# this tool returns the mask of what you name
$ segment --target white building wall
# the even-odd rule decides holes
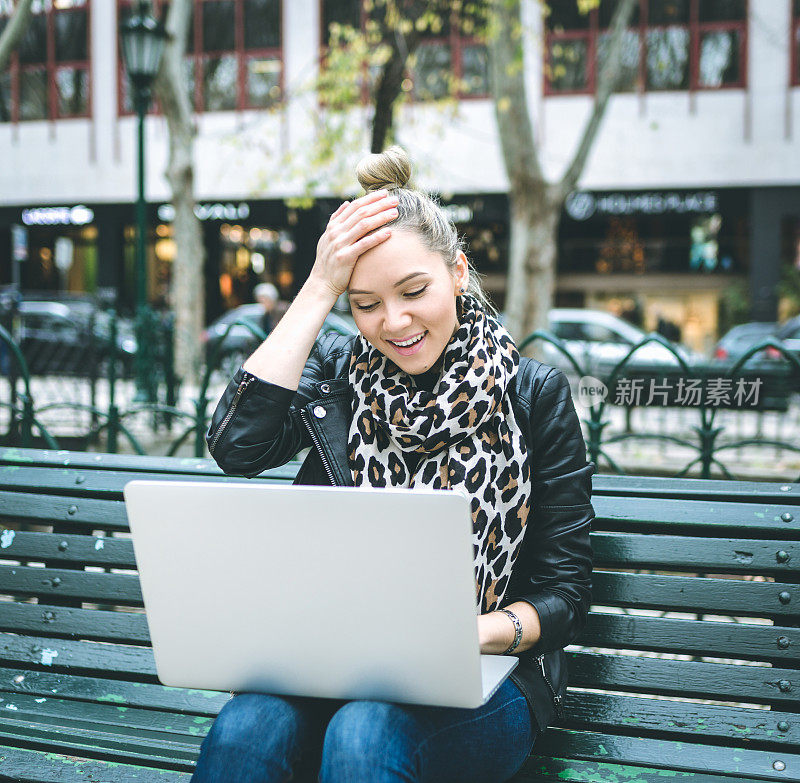
[[[790,0],[750,0],[747,89],[615,96],[611,102],[581,184],[588,189],[784,185],[800,183],[800,89],[788,88]],[[117,23],[114,3],[95,0],[92,4],[92,120],[0,124],[0,204],[19,205],[88,202],[129,202],[135,198],[135,118],[117,118]],[[283,18],[285,85],[294,97],[288,110],[279,116],[256,112],[205,114],[198,118],[196,193],[200,200],[280,197],[300,193],[301,183],[280,163],[282,154],[292,148],[300,162],[313,126],[315,102],[304,88],[315,73],[319,25],[317,0],[285,0]],[[455,117],[426,105],[408,106],[398,116],[399,139],[410,149],[418,166],[420,184],[449,193],[504,192],[507,184],[497,140],[493,105],[488,101],[464,101]],[[527,81],[535,131],[543,141],[543,164],[548,175],[556,178],[568,163],[589,110],[590,97],[541,97],[541,28],[533,16],[534,0],[526,0],[526,19],[532,23]],[[147,119],[148,199],[167,200],[168,191],[163,174],[167,156],[166,124],[161,117]]]

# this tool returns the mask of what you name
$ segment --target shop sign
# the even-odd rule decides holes
[[[249,203],[242,202],[237,205],[232,203],[217,203],[197,204],[194,209],[195,214],[201,221],[218,220],[225,220],[230,221],[247,219],[250,214]],[[158,207],[158,218],[163,222],[172,222],[175,217],[175,210],[173,204],[163,204]]]
[[[691,213],[696,214],[705,214],[719,211],[718,194],[713,191],[702,191],[690,193],[664,192],[629,194],[631,193],[616,193],[605,195],[599,195],[584,191],[575,191],[568,196],[565,203],[565,209],[569,217],[577,221],[587,220],[595,215],[661,215],[670,213],[677,214]]]
[[[93,210],[83,205],[79,205],[71,207],[40,207],[22,210],[22,222],[26,225],[67,225],[82,226],[93,222],[94,218]]]
[[[447,205],[443,205],[442,210],[453,223],[470,223],[473,219],[474,213],[472,207],[468,205],[458,204],[451,204]]]

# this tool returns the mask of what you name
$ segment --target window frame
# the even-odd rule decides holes
[[[44,16],[46,28],[46,48],[44,60],[38,63],[21,63],[19,53],[19,47],[15,48],[3,73],[9,76],[9,93],[10,115],[8,120],[0,120],[0,125],[34,122],[48,122],[92,119],[93,110],[92,48],[91,44],[92,0],[84,0],[84,6],[73,8],[44,7],[34,16]],[[86,13],[86,60],[56,60],[55,19],[56,14]],[[84,70],[87,75],[86,107],[84,112],[73,114],[59,114],[59,100],[57,74],[62,71],[70,69]],[[47,117],[27,119],[21,117],[21,107],[20,94],[23,73],[32,73],[45,72]]]
[[[463,34],[454,20],[454,10],[450,19],[450,30],[448,35],[443,35],[426,37],[420,44],[420,48],[429,45],[449,44],[452,73],[459,84],[463,78],[463,50],[471,46],[486,46],[476,36]],[[326,0],[318,0],[318,64],[322,69],[327,49],[327,32],[324,21],[325,17],[324,8]],[[490,91],[483,93],[463,92],[459,89],[454,97],[458,100],[485,100],[491,97]],[[362,76],[361,105],[367,105],[370,100],[367,75],[365,68]],[[364,33],[368,16],[362,0],[358,1],[360,30]],[[413,89],[409,93],[410,100],[415,103],[428,103],[426,99],[415,97]],[[413,74],[407,67],[403,77],[413,81]]]
[[[744,19],[736,21],[699,22],[699,0],[690,0],[689,23],[649,25],[648,0],[639,0],[639,21],[627,29],[637,32],[639,40],[639,64],[636,91],[625,91],[617,94],[660,94],[674,92],[686,92],[732,90],[747,89],[747,75],[748,25],[750,2],[745,0]],[[609,28],[599,26],[599,9],[595,8],[587,13],[589,25],[584,29],[553,31],[544,19],[543,90],[545,96],[594,95],[597,89],[599,36],[607,32]],[[647,87],[647,33],[652,30],[668,29],[673,27],[687,29],[689,33],[688,85],[684,88],[664,89],[655,89]],[[739,32],[738,51],[740,68],[738,81],[716,86],[700,84],[700,58],[702,37],[708,33],[734,31]],[[588,59],[585,89],[554,89],[549,76],[552,45],[554,41],[584,38],[588,41]]]
[[[184,63],[191,63],[193,70],[193,90],[191,96],[191,110],[195,114],[253,111],[268,111],[270,107],[254,105],[248,101],[247,81],[249,60],[255,57],[276,60],[281,64],[278,85],[280,96],[275,103],[280,102],[285,94],[284,29],[285,17],[282,0],[276,0],[279,18],[280,42],[279,47],[262,47],[249,49],[245,47],[244,8],[245,0],[231,0],[234,4],[234,50],[203,50],[203,9],[206,3],[215,0],[193,0],[193,5],[190,50],[186,53]],[[237,65],[236,90],[236,106],[229,109],[206,109],[204,98],[204,65],[208,60],[233,54]],[[124,102],[126,91],[127,77],[118,40],[117,45],[117,111],[118,117],[135,116],[135,111],[126,109]],[[169,0],[153,0],[153,12],[156,17],[163,19]],[[135,0],[117,0],[117,19],[120,23],[124,13],[134,4]],[[148,109],[148,114],[160,115],[162,111],[155,96]]]

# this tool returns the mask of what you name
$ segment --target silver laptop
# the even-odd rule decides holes
[[[519,661],[515,656],[481,655],[479,648],[471,520],[468,499],[453,491],[268,485],[257,483],[135,481],[126,484],[124,494],[159,679],[169,686],[476,708],[487,701]]]

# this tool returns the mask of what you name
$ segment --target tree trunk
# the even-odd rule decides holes
[[[619,80],[621,71],[621,53],[625,29],[639,0],[618,0],[611,23],[608,55],[599,74],[594,100],[573,157],[562,178],[557,183],[547,183],[542,171],[537,144],[532,128],[524,80],[523,31],[520,13],[520,0],[490,0],[492,16],[488,38],[491,84],[501,149],[510,185],[509,195],[511,218],[508,281],[506,300],[506,327],[519,344],[534,331],[547,328],[547,318],[554,301],[557,258],[557,232],[564,200],[577,185],[597,135],[609,100]],[[529,354],[539,354],[535,343]]]
[[[0,35],[0,72],[4,71],[8,65],[10,58],[23,36],[31,18],[33,0],[19,0],[8,22]]]
[[[200,338],[205,319],[203,278],[205,253],[201,223],[195,213],[193,152],[196,132],[182,66],[193,6],[192,0],[173,0],[168,15],[166,24],[170,39],[166,47],[156,86],[156,92],[169,128],[169,158],[166,177],[170,186],[175,214],[173,227],[176,250],[172,271],[171,306],[175,313],[174,352],[176,374],[185,381],[197,382],[203,358]]]
[[[536,330],[548,328],[548,314],[554,298],[557,254],[557,233],[561,203],[552,197],[551,189],[545,186],[533,193],[512,189],[510,203],[510,240],[506,303],[507,325],[518,344]],[[526,355],[540,355],[541,343],[537,342],[526,351]]]

